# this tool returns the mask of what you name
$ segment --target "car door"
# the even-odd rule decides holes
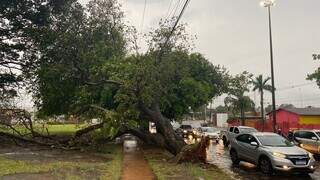
[[[251,162],[257,162],[259,154],[259,143],[255,137],[251,135],[248,138],[248,142],[249,140],[247,147],[248,148],[247,151],[248,154],[247,155]],[[252,142],[255,142],[258,146],[251,145]]]
[[[258,152],[258,148],[260,147],[251,145],[251,142],[257,142],[255,143],[259,144],[255,137],[251,135],[248,135],[246,142],[243,144],[244,150],[244,155],[249,162],[256,162],[256,161],[258,157],[257,157],[259,153]]]
[[[308,146],[310,150],[309,151],[313,153],[318,153],[318,145],[319,139],[315,133],[311,131],[309,131],[308,133],[307,131],[306,138],[307,140],[306,141],[308,142]]]
[[[297,137],[297,139],[299,142],[301,147],[305,149],[310,152],[315,153],[317,153],[318,150],[317,145],[318,138],[317,137],[314,133],[315,132],[309,131],[300,131],[299,133],[299,137]]]
[[[229,141],[235,140],[234,139],[240,132],[238,127],[234,127],[233,133],[230,134],[230,137]]]
[[[237,151],[239,158],[244,160],[248,160],[247,154],[246,151],[247,150],[246,146],[248,142],[249,136],[249,134],[244,134],[237,136],[235,139],[236,142],[234,143],[238,146],[236,147],[235,147]]]

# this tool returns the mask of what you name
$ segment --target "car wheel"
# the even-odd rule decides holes
[[[239,165],[240,161],[238,157],[238,156],[237,152],[233,149],[231,149],[230,152],[230,156],[233,164],[235,165]]]
[[[273,171],[271,161],[266,157],[262,157],[259,162],[259,166],[261,171],[265,174],[272,174],[272,169]]]

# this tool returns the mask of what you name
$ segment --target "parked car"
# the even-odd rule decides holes
[[[253,132],[257,132],[258,131],[254,128],[246,126],[232,126],[227,129],[229,130],[225,130],[221,131],[220,135],[220,139],[224,140],[223,141],[224,146],[228,146],[230,143],[230,141],[234,139],[234,137],[240,134],[245,133]]]
[[[245,133],[237,136],[234,141],[231,141],[230,155],[232,160],[233,164],[239,164],[240,161],[246,161],[254,164],[258,166],[263,173],[267,174],[271,174],[274,170],[278,171],[291,172],[299,172],[304,174],[313,173],[315,170],[315,161],[312,154],[301,148],[295,145],[291,142],[279,135],[274,133],[253,132],[249,133]]]
[[[318,156],[320,155],[320,130],[298,130],[294,132],[293,136],[294,142],[302,148]]]
[[[199,129],[198,127],[198,132],[199,136],[203,136],[211,138],[209,139],[217,140],[219,139],[220,131],[219,129],[212,127],[200,127]]]

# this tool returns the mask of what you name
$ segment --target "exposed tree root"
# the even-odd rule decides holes
[[[201,163],[206,163],[207,151],[206,151],[207,149],[210,145],[210,139],[207,137],[203,137],[200,142],[195,144],[189,145],[184,146],[181,151],[173,160],[173,162],[178,163],[186,162]]]

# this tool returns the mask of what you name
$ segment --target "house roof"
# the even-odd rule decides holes
[[[282,110],[294,113],[300,115],[320,115],[320,108],[308,107],[306,108],[281,108],[277,109],[277,111]],[[267,113],[269,114],[272,112]]]

